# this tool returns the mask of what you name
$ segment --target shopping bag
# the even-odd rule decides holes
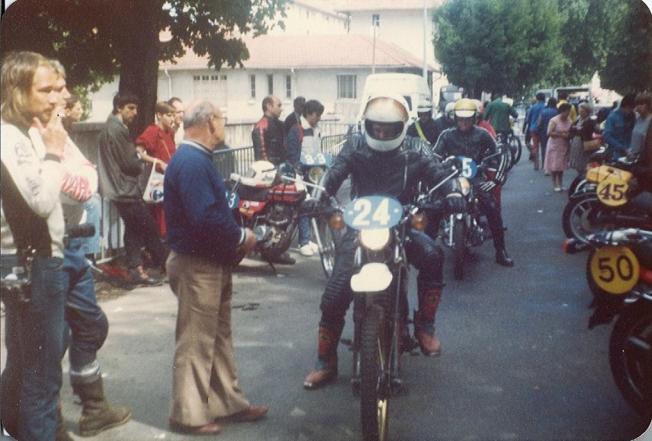
[[[162,203],[164,199],[164,174],[157,171],[156,162],[152,165],[150,174],[143,195],[143,200],[147,203]]]

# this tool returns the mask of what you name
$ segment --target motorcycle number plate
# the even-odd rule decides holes
[[[226,193],[226,198],[228,206],[230,209],[234,209],[238,207],[239,205],[239,197],[237,193],[227,190]]]
[[[625,294],[632,290],[640,278],[640,266],[637,257],[628,247],[622,246],[609,246],[596,249],[590,258],[590,267],[591,277],[598,287],[610,294],[619,295]]]
[[[345,206],[343,218],[346,224],[352,228],[357,230],[372,229],[386,229],[391,228],[397,224],[401,219],[403,211],[401,203],[397,200],[391,197],[381,196],[369,196],[355,199]]]
[[[458,156],[456,157],[460,162],[462,168],[460,175],[468,179],[472,179],[476,176],[478,169],[476,162],[471,158],[463,156]]]
[[[627,182],[619,176],[614,174],[609,176],[600,182],[597,187],[597,195],[600,201],[605,205],[615,207],[623,205],[628,201],[627,192],[629,187]]]

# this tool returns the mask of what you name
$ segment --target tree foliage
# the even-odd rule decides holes
[[[0,40],[3,52],[14,50],[32,50],[60,60],[68,71],[68,82],[73,85],[98,85],[120,73],[119,91],[128,90],[138,95],[142,103],[138,130],[153,120],[153,111],[156,100],[157,79],[159,62],[183,55],[189,48],[202,57],[207,54],[210,66],[218,69],[224,65],[232,67],[239,65],[248,58],[248,51],[241,37],[246,34],[260,35],[275,25],[274,19],[279,11],[283,15],[285,0],[18,0],[7,9],[2,21]],[[159,33],[167,28],[173,37],[166,43],[159,42]]]
[[[472,96],[479,97],[481,91],[486,91],[516,96],[539,82],[555,69],[559,69],[561,64],[559,34],[561,21],[555,10],[555,3],[524,0],[449,0],[435,12],[434,18],[437,31],[434,42],[436,55],[450,81],[465,88]]]
[[[612,13],[615,29],[609,37],[605,64],[599,72],[602,87],[614,90],[622,94],[646,90],[652,92],[652,15],[649,8],[640,0],[621,0],[616,13]]]

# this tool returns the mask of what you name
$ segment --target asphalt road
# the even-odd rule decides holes
[[[551,193],[550,179],[532,170],[525,157],[512,172],[503,193],[503,213],[507,227],[507,248],[516,262],[514,269],[496,266],[491,243],[476,248],[464,281],[453,281],[449,258],[445,270],[446,287],[436,326],[444,347],[441,357],[433,359],[409,355],[403,358],[403,378],[409,390],[390,402],[391,439],[408,441],[437,440],[630,440],[642,432],[645,423],[625,404],[612,380],[608,362],[608,341],[611,325],[588,331],[590,294],[584,276],[586,254],[568,256],[561,253],[561,214],[567,195]],[[262,262],[247,260],[234,277],[234,341],[242,388],[252,402],[270,405],[269,417],[259,423],[228,425],[215,439],[227,441],[339,441],[360,440],[358,400],[352,396],[349,383],[351,357],[345,345],[340,345],[340,377],[336,383],[317,391],[304,391],[301,382],[315,360],[319,300],[325,281],[317,258],[299,258],[295,267],[284,267],[277,276]],[[112,402],[131,406],[135,416],[129,424],[87,439],[137,441],[190,439],[168,431],[176,301],[168,287],[138,289],[102,304],[110,320],[110,335],[100,354],[107,394]],[[67,379],[62,390],[65,421],[75,436],[80,407],[75,405]],[[343,338],[350,338],[352,334],[348,316]]]

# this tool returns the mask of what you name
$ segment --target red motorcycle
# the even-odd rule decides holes
[[[290,167],[281,166],[281,171],[268,161],[256,161],[251,166],[247,177],[234,173],[230,175],[230,188],[227,192],[227,201],[234,214],[236,220],[241,226],[252,229],[257,239],[255,251],[259,252],[263,258],[269,262],[277,258],[288,250],[296,230],[302,203],[306,197],[307,191],[300,175],[296,174],[291,183],[282,179],[283,175],[294,175],[294,170]]]

